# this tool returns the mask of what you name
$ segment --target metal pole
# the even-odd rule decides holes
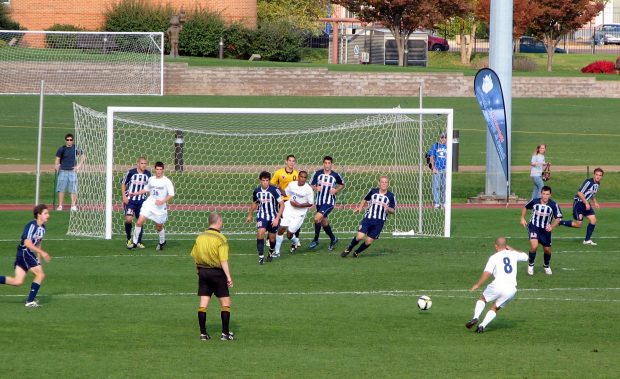
[[[37,160],[36,164],[35,197],[35,205],[39,204],[40,198],[40,186],[41,164],[42,138],[43,117],[44,105],[44,80],[41,80],[40,89],[40,101],[39,112],[38,135]]]
[[[174,159],[175,165],[175,172],[184,172],[184,138],[182,130],[175,130],[175,155]]]
[[[219,46],[219,58],[221,61],[224,57],[224,41],[223,37],[220,37]]]

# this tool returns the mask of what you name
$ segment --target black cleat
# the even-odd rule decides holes
[[[481,325],[479,325],[476,330],[476,333],[484,333],[485,329],[486,328]]]
[[[346,248],[348,249],[346,249],[340,254],[342,258],[343,257],[344,258],[345,257],[350,253],[350,249]]]
[[[222,333],[221,336],[220,340],[225,341],[230,341],[234,340],[234,333],[232,332],[228,332],[230,333]]]
[[[334,248],[338,242],[339,241],[338,238],[334,238],[334,240],[330,241],[330,243],[328,249],[329,251],[333,251]]]
[[[354,258],[358,258],[361,253],[355,252],[354,251],[352,257]]]
[[[270,251],[267,255],[266,260],[267,263],[272,262],[272,255]]]
[[[465,324],[466,328],[470,329],[479,322],[477,318],[474,318]]]
[[[166,245],[166,241],[162,242],[164,243],[160,243],[156,246],[156,250],[164,250],[164,249]]]
[[[265,259],[264,255],[259,255],[259,257],[258,261],[259,265],[263,265],[265,260]]]
[[[290,251],[291,254],[296,252],[297,248],[298,248],[296,244],[292,243],[294,244],[291,244]]]
[[[206,334],[202,334],[200,335],[200,339],[201,341],[205,341],[211,339],[210,335],[208,333]]]

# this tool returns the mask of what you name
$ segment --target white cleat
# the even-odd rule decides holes
[[[527,273],[529,276],[533,276],[534,274],[534,266],[530,266],[528,265],[527,269]]]
[[[596,243],[591,240],[584,240],[583,243],[583,245],[586,245],[597,246],[597,243]]]
[[[42,306],[37,302],[39,301],[33,300],[35,301],[25,303],[25,307],[29,307],[33,308],[40,307]]]
[[[544,270],[545,274],[550,275],[552,275],[552,269],[551,271],[550,267],[544,267]]]

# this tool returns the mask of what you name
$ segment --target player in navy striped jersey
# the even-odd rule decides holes
[[[341,257],[346,257],[353,249],[357,244],[365,238],[365,242],[356,249],[353,253],[353,257],[357,257],[373,243],[379,236],[382,230],[388,214],[394,214],[396,206],[396,198],[394,194],[388,190],[389,184],[389,180],[387,176],[381,176],[379,179],[379,184],[378,188],[372,188],[355,209],[356,213],[360,212],[363,207],[367,205],[367,209],[359,226],[357,234],[351,241],[348,247],[341,253]]]
[[[558,204],[551,200],[551,195],[552,189],[548,186],[543,186],[541,190],[540,198],[532,199],[529,203],[524,206],[521,213],[520,224],[528,229],[530,244],[529,256],[527,272],[529,276],[534,274],[534,265],[539,243],[543,246],[544,258],[544,270],[547,275],[553,274],[550,266],[552,238],[551,233],[554,228],[559,224],[562,218],[562,213]],[[525,216],[528,209],[533,211],[529,223],[525,221]]]
[[[22,234],[20,243],[17,247],[17,251],[14,266],[15,272],[14,277],[6,276],[0,276],[0,284],[5,284],[15,286],[21,286],[23,283],[28,271],[31,271],[35,276],[31,285],[31,289],[25,304],[26,307],[39,307],[38,303],[35,299],[41,284],[45,277],[42,265],[40,263],[40,258],[42,258],[47,262],[51,261],[51,256],[47,252],[42,249],[41,244],[46,232],[46,228],[45,224],[49,217],[49,212],[46,204],[40,204],[33,208],[33,214],[35,219],[26,224]]]
[[[312,249],[318,246],[321,226],[330,239],[329,251],[332,251],[338,240],[332,232],[328,217],[335,207],[336,201],[336,194],[343,189],[345,185],[342,177],[336,172],[332,170],[333,159],[330,155],[323,158],[323,169],[316,171],[313,176],[310,185],[317,192],[315,204],[317,211],[314,218],[315,233],[313,241],[309,244],[309,248]]]
[[[269,252],[267,258],[267,262],[271,261],[273,250],[271,246],[275,247],[275,242],[277,230],[284,207],[284,201],[279,189],[270,184],[271,173],[264,171],[259,174],[260,185],[253,191],[252,202],[248,215],[246,219],[246,223],[250,223],[255,211],[256,213],[257,242],[257,249],[259,257],[259,264],[263,264],[265,260],[264,254],[265,240],[265,232],[268,232],[269,246]]]
[[[560,224],[564,226],[578,228],[582,226],[584,216],[588,219],[589,223],[583,243],[585,245],[589,245],[596,246],[597,244],[591,240],[591,238],[597,222],[593,207],[599,209],[600,207],[596,197],[600,184],[600,182],[604,174],[603,169],[597,167],[594,171],[593,177],[585,180],[574,197],[573,210],[573,216],[574,220],[563,220]]]
[[[138,219],[140,215],[140,211],[143,203],[146,198],[146,194],[127,196],[131,193],[135,193],[141,191],[148,182],[148,180],[151,176],[151,172],[145,168],[148,166],[146,158],[141,156],[138,159],[136,167],[131,169],[126,173],[121,182],[121,188],[125,219],[125,230],[127,238],[127,247],[130,248],[133,246],[132,235],[132,223],[134,218]],[[138,237],[137,248],[144,248],[142,241],[142,231]]]

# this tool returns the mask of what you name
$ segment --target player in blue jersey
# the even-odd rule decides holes
[[[41,244],[45,234],[46,228],[45,224],[49,217],[49,212],[46,204],[41,204],[34,207],[33,211],[34,219],[27,224],[24,229],[22,234],[20,243],[17,247],[16,259],[14,264],[15,272],[13,277],[7,276],[0,276],[0,284],[5,284],[15,286],[21,286],[29,270],[35,275],[25,306],[28,307],[39,307],[39,303],[35,299],[41,284],[45,277],[45,273],[39,259],[42,258],[47,262],[51,261],[51,257],[47,252],[42,249]]]
[[[432,145],[431,149],[429,150],[428,154],[433,175],[432,180],[432,189],[434,208],[443,208],[445,205],[446,170],[447,160],[447,155],[446,134],[442,132],[439,137],[439,141]]]
[[[541,190],[540,198],[535,198],[525,205],[521,213],[520,224],[528,229],[530,244],[529,256],[527,272],[529,276],[534,274],[534,264],[539,243],[543,246],[544,258],[544,272],[548,275],[553,274],[550,266],[552,238],[551,235],[552,230],[559,224],[562,218],[562,214],[559,205],[550,199],[552,190],[549,186],[543,186]],[[528,224],[525,219],[527,210],[532,210],[532,214]]]
[[[121,181],[121,189],[125,218],[125,230],[127,238],[127,247],[130,248],[133,246],[132,235],[132,225],[134,217],[138,219],[140,215],[140,211],[146,198],[146,194],[129,196],[130,193],[135,193],[141,191],[147,183],[152,173],[146,169],[147,165],[147,161],[145,157],[139,157],[135,168],[130,169],[125,175]],[[142,231],[138,237],[137,248],[144,248],[142,241]]]
[[[604,172],[602,168],[596,168],[594,171],[593,177],[585,180],[574,197],[573,208],[573,216],[574,220],[563,220],[560,224],[564,226],[578,228],[582,226],[584,216],[588,219],[589,223],[583,243],[585,245],[589,245],[596,246],[597,244],[591,240],[591,237],[595,228],[597,221],[593,207],[599,209],[600,207],[596,197]]]
[[[275,186],[270,185],[271,173],[264,171],[259,174],[260,185],[253,191],[252,202],[248,215],[246,219],[246,223],[250,223],[255,211],[256,213],[257,240],[256,242],[260,265],[264,264],[265,259],[264,255],[265,239],[265,233],[268,232],[269,246],[269,252],[267,256],[267,261],[270,262],[274,251],[272,247],[275,247],[276,234],[280,220],[284,207],[284,201],[279,190]]]
[[[315,233],[313,241],[309,244],[309,248],[313,249],[317,247],[319,243],[319,236],[322,227],[330,240],[329,250],[332,251],[338,240],[333,233],[330,225],[328,217],[335,207],[336,201],[336,194],[343,189],[345,185],[342,177],[336,172],[332,170],[333,159],[330,155],[323,158],[323,169],[316,171],[313,176],[310,185],[317,192],[315,204],[317,211],[314,218]]]
[[[357,234],[351,241],[348,247],[341,253],[341,257],[346,257],[358,243],[365,238],[365,242],[356,249],[353,253],[353,257],[357,257],[373,243],[379,236],[382,230],[388,214],[394,214],[396,206],[396,198],[394,194],[388,190],[389,184],[389,180],[387,176],[381,176],[379,179],[379,184],[377,188],[372,188],[362,200],[354,211],[357,213],[361,211],[363,207],[367,206],[364,216],[360,223]]]

